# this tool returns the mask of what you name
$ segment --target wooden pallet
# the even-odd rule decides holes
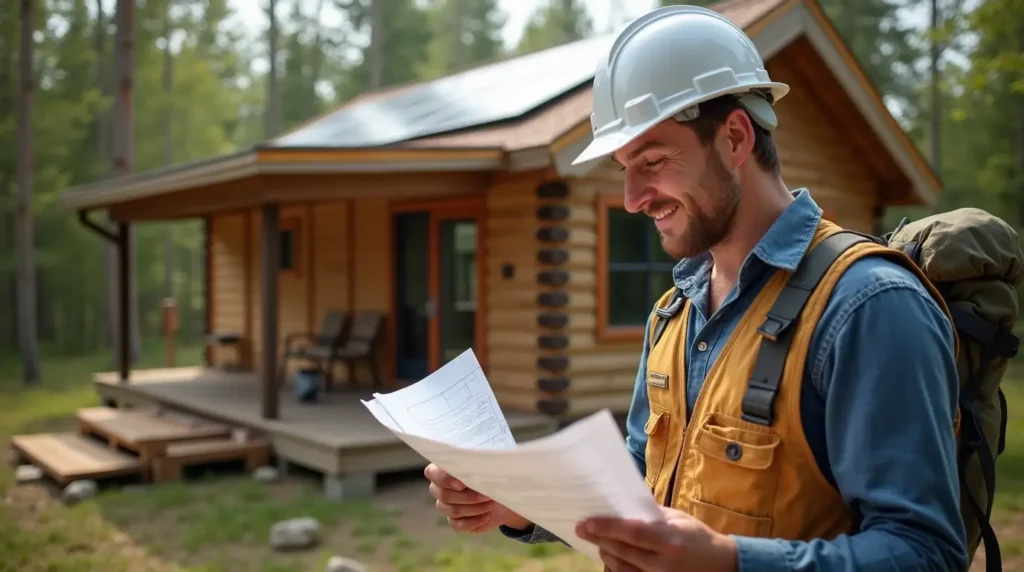
[[[27,435],[18,435],[11,438],[11,446],[17,455],[37,466],[46,474],[62,486],[77,480],[106,478],[143,473],[145,467],[139,458],[109,447],[102,443],[78,433],[68,432]]]
[[[166,448],[163,456],[152,459],[152,475],[154,483],[180,479],[185,466],[240,460],[244,460],[246,472],[251,472],[269,462],[270,446],[267,440],[260,438],[251,439],[245,442],[239,442],[229,437],[169,444]]]

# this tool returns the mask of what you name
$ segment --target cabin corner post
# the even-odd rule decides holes
[[[567,375],[569,360],[567,352],[569,345],[567,308],[570,302],[569,295],[565,288],[569,281],[569,271],[565,268],[570,256],[567,246],[569,232],[566,223],[571,213],[566,201],[570,189],[563,180],[542,182],[535,190],[539,205],[536,212],[538,223],[537,237],[538,287],[538,327],[537,346],[539,351],[537,387],[541,394],[536,406],[540,412],[553,416],[560,416],[568,410],[568,402],[560,395],[569,388],[570,381]]]
[[[280,263],[280,237],[279,206],[275,203],[262,205],[261,214],[260,274],[261,294],[261,340],[262,344],[261,361],[261,383],[262,389],[261,412],[263,419],[277,419],[279,415],[278,368],[278,310],[279,306],[278,293],[278,274]]]

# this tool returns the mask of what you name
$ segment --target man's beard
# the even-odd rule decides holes
[[[670,236],[660,232],[662,246],[667,254],[676,259],[689,258],[705,253],[728,237],[732,230],[740,198],[740,184],[725,166],[717,150],[712,149],[708,157],[705,171],[699,182],[699,188],[710,194],[711,212],[706,212],[698,207],[697,212],[687,212],[686,230],[679,234]]]

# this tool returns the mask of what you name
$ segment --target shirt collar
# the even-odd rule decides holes
[[[794,199],[781,214],[759,241],[745,261],[740,271],[741,276],[747,274],[746,270],[754,257],[769,266],[791,272],[795,270],[809,247],[821,219],[822,211],[811,197],[807,189],[802,188],[792,191]],[[711,254],[706,252],[694,257],[682,259],[673,269],[673,279],[677,287],[683,290],[685,294],[695,287],[700,287],[706,280],[711,268]]]

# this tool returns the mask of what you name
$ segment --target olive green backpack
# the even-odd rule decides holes
[[[980,209],[964,208],[934,215],[909,224],[905,218],[895,230],[880,238],[845,229],[825,239],[808,252],[785,285],[760,329],[762,336],[755,364],[742,404],[742,417],[749,422],[769,426],[774,422],[774,405],[795,324],[808,298],[834,261],[848,248],[862,241],[873,241],[901,251],[910,257],[946,300],[959,341],[957,363],[960,383],[958,449],[958,469],[961,486],[961,512],[966,526],[971,562],[980,542],[984,540],[987,572],[1001,571],[1000,546],[989,521],[995,490],[995,458],[1005,450],[1007,404],[1000,386],[1010,360],[1016,355],[1020,341],[1012,333],[1018,318],[1017,288],[1024,277],[1024,257],[1016,231],[1002,220]],[[666,307],[655,308],[652,345],[658,342],[668,322],[680,311],[684,298],[678,289]]]
[[[996,486],[995,459],[1005,448],[1007,413],[1006,399],[1000,387],[1010,361],[1017,353],[1020,340],[1012,334],[1019,315],[1017,290],[1024,276],[1024,257],[1016,231],[1004,221],[980,209],[964,208],[931,216],[909,224],[904,220],[897,229],[884,237],[889,246],[903,251],[920,267],[940,292],[948,305],[959,339],[958,369],[961,393],[959,403],[958,468],[961,486],[961,511],[967,530],[971,561],[980,542],[985,541],[986,568],[989,572],[1001,570],[1000,548],[990,520]]]

